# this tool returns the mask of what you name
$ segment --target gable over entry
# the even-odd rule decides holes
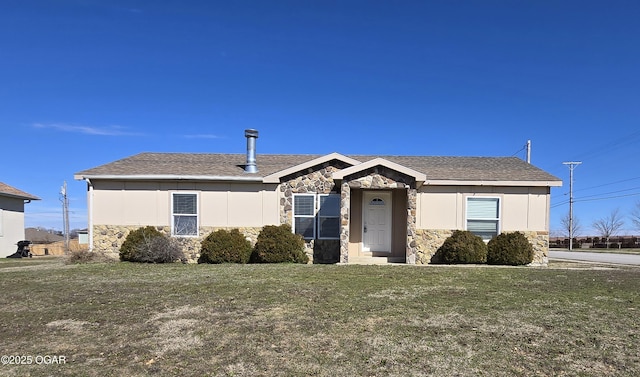
[[[362,164],[348,168],[334,174],[333,179],[341,181],[341,196],[343,205],[341,209],[340,261],[344,263],[378,257],[386,258],[390,262],[415,263],[416,250],[411,246],[416,227],[415,216],[417,188],[425,181],[426,175],[384,159],[378,158]]]

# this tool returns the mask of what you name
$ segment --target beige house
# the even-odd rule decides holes
[[[308,253],[316,263],[367,263],[375,261],[426,264],[446,238],[456,229],[468,229],[488,240],[501,232],[520,231],[527,235],[535,249],[534,263],[546,265],[549,235],[550,188],[563,184],[559,179],[515,157],[457,157],[344,155],[337,153],[325,155],[255,155],[256,130],[247,130],[247,154],[143,153],[77,173],[74,178],[86,181],[88,186],[89,239],[90,249],[116,253],[130,230],[149,225],[155,226],[182,241],[191,259],[196,259],[200,241],[213,230],[221,228],[238,228],[254,241],[261,228],[266,225],[290,224],[293,231],[307,240]]]
[[[17,242],[25,239],[25,230],[24,213],[25,203],[29,203],[33,200],[39,200],[41,199],[4,183],[0,182],[0,257],[5,257],[16,252],[17,248]]]

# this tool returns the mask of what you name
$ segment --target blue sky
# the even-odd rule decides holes
[[[524,156],[523,145],[532,140],[532,163],[566,181],[564,186],[552,190],[551,231],[561,229],[560,220],[568,211],[569,170],[562,161],[582,161],[574,176],[575,215],[589,234],[592,222],[617,208],[626,216],[640,197],[640,47],[640,1],[455,0],[426,1],[236,1],[4,0],[0,7],[0,181],[43,198],[26,206],[26,225],[62,229],[60,186],[68,181],[72,228],[86,228],[86,184],[72,179],[74,173],[141,152],[186,152],[245,153],[244,128],[259,129],[258,153],[273,153],[498,156]],[[640,234],[627,219],[624,233]]]

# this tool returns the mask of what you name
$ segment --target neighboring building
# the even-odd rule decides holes
[[[25,228],[25,239],[31,241],[30,251],[31,251],[33,255],[64,255],[65,253],[64,236],[46,230],[35,228]]]
[[[33,200],[40,200],[39,198],[4,183],[0,182],[0,257],[5,257],[16,252],[17,248],[17,242],[25,239],[25,230],[24,213],[25,203],[29,203]]]
[[[83,229],[77,231],[79,245],[88,245],[89,243],[88,229]]]
[[[502,232],[521,231],[528,237],[535,249],[534,263],[546,265],[549,239],[550,188],[562,184],[561,180],[515,157],[346,156],[336,153],[325,155],[255,155],[256,130],[246,130],[248,154],[143,153],[77,173],[74,177],[88,183],[89,241],[91,249],[117,253],[128,232],[142,226],[155,226],[183,242],[191,259],[197,258],[200,241],[213,230],[220,228],[240,228],[253,242],[264,225],[290,224],[295,233],[300,234],[307,240],[308,252],[316,263],[338,262],[347,263],[369,262],[379,258],[392,262],[426,264],[454,229],[469,229],[487,240]]]

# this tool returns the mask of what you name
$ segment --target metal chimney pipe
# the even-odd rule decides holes
[[[245,171],[247,173],[257,173],[258,169],[256,163],[256,140],[258,137],[258,131],[254,129],[245,129],[245,136],[247,139],[247,149]]]

